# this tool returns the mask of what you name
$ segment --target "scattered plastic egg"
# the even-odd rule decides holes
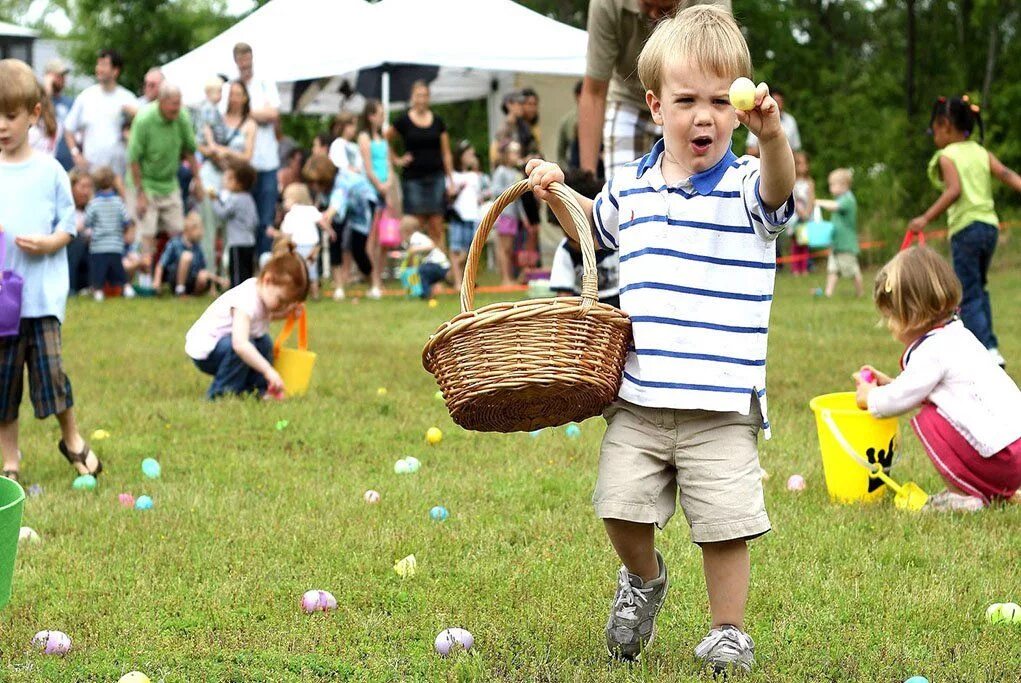
[[[443,506],[438,505],[430,509],[430,518],[435,521],[441,522],[446,520],[449,516],[448,510]]]
[[[402,578],[409,578],[415,575],[417,568],[417,561],[414,554],[411,554],[395,563],[393,569]]]
[[[469,651],[474,645],[474,638],[470,632],[462,628],[448,628],[440,632],[435,639],[434,646],[437,653],[444,657],[448,656],[452,652],[459,650]]]
[[[336,599],[332,594],[327,591],[321,590],[309,590],[304,593],[301,599],[301,607],[303,611],[309,614],[319,611],[326,612],[336,609],[338,604]]]
[[[90,491],[96,489],[97,481],[94,475],[89,474],[85,474],[77,477],[73,482],[72,487],[76,490],[88,490]]]
[[[139,496],[135,502],[135,509],[140,510],[150,510],[154,507],[154,503],[151,497],[147,495]]]
[[[69,652],[72,646],[72,642],[69,636],[64,632],[52,630],[39,631],[32,639],[33,646],[42,650],[43,654],[64,656]]]
[[[158,479],[161,475],[161,467],[158,461],[152,458],[147,458],[142,461],[141,466],[142,473],[147,477],[151,479]]]

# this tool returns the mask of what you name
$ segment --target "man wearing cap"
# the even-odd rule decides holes
[[[731,0],[592,0],[589,6],[587,65],[579,106],[578,142],[581,169],[595,174],[602,142],[606,176],[610,178],[623,166],[649,151],[660,134],[660,130],[653,122],[645,100],[645,91],[637,74],[637,60],[643,46],[659,21],[690,6],[700,4],[717,4],[731,11]]]
[[[66,170],[70,170],[74,163],[68,146],[63,134],[64,128],[64,122],[73,104],[73,99],[63,93],[66,83],[66,75],[70,70],[66,62],[59,58],[54,58],[45,63],[44,88],[52,101],[58,126],[58,142],[55,154],[56,159]]]

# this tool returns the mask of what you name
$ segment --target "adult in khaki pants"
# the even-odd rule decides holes
[[[177,175],[181,160],[189,162],[192,168],[197,168],[194,152],[196,148],[193,127],[186,111],[182,111],[180,89],[165,81],[160,87],[157,101],[143,107],[138,113],[132,126],[128,150],[132,178],[137,192],[135,205],[144,255],[153,254],[154,237],[162,229],[172,237],[183,232],[184,208]],[[194,181],[197,194],[203,191],[201,179],[196,175]]]

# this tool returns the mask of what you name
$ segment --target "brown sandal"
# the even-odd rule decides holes
[[[87,442],[84,442],[84,446],[81,452],[77,453],[71,453],[63,440],[59,441],[59,449],[62,454],[72,466],[76,464],[82,464],[88,469],[87,461],[90,454],[95,456],[97,464],[95,470],[84,473],[97,476],[102,472],[103,466],[97,455],[93,452]]]
[[[2,476],[6,478],[10,479],[15,482],[20,483],[20,470],[12,470],[4,469],[2,472]]]

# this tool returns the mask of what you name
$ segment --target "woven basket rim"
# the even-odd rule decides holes
[[[479,308],[461,313],[440,325],[430,337],[422,352],[423,367],[432,374],[434,373],[430,360],[432,351],[439,345],[469,328],[476,328],[505,323],[496,315],[509,311],[520,311],[526,318],[553,317],[566,317],[580,319],[590,318],[593,325],[606,324],[623,327],[630,327],[631,323],[629,316],[621,310],[607,304],[596,302],[586,312],[583,297],[555,297],[539,299],[529,299],[512,302],[498,302]]]

